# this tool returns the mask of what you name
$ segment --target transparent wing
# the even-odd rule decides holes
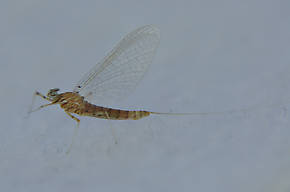
[[[157,28],[151,25],[147,25],[139,28],[130,33],[122,39],[108,55],[83,77],[75,87],[73,91],[76,92],[85,97],[86,101],[100,105],[110,105],[132,92],[133,90],[140,81],[147,70],[152,61],[159,43],[160,36],[159,31]]]

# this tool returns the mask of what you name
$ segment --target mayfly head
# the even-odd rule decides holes
[[[59,88],[53,88],[55,89],[50,89],[47,94],[47,98],[48,96],[49,100],[54,101],[56,99],[58,99],[56,98],[60,95],[57,93],[59,90]]]

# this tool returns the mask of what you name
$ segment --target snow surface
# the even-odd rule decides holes
[[[153,0],[143,1],[133,1],[127,0],[117,1],[105,0],[95,1],[53,0],[49,1],[29,0],[25,1],[16,0],[0,2],[0,80],[1,84],[0,99],[1,104],[0,155],[0,191],[170,191],[237,192],[266,191],[290,191],[290,114],[288,113],[290,96],[290,53],[290,2],[285,0],[255,0],[233,1],[228,0],[164,1]],[[26,115],[35,89],[46,94],[48,89],[58,87],[63,91],[70,91],[76,82],[120,40],[125,34],[145,24],[154,24],[161,29],[161,43],[154,61],[148,74],[132,95],[117,106],[127,109],[143,109],[166,112],[197,112],[220,111],[258,106],[262,106],[248,112],[240,112],[222,115],[196,116],[154,116],[137,121],[109,121],[91,118],[82,117],[79,133],[70,155],[65,154],[72,136],[75,123],[56,105],[34,113],[27,119]],[[114,128],[119,144],[114,145],[110,125]],[[46,102],[38,98],[35,107]],[[274,103],[283,103],[283,105],[268,106]]]

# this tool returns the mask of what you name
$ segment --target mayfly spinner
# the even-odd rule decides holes
[[[70,117],[79,123],[81,121],[76,117],[71,114],[73,113],[82,116],[89,116],[99,118],[115,120],[137,120],[152,114],[182,115],[184,113],[162,113],[139,110],[130,111],[99,106],[94,104],[105,104],[107,105],[112,101],[128,94],[133,90],[144,75],[153,59],[157,48],[159,44],[160,36],[159,30],[155,27],[151,25],[147,25],[139,28],[130,33],[122,39],[110,53],[81,79],[75,87],[72,92],[58,93],[59,89],[58,88],[50,89],[46,96],[36,91],[35,94],[50,102],[51,103],[43,105],[33,111],[52,105],[59,104]],[[187,113],[192,114],[202,115],[207,113]]]

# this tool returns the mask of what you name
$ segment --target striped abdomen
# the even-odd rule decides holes
[[[89,102],[85,101],[83,97],[76,93],[72,92],[65,92],[67,93],[60,94],[59,98],[57,101],[63,109],[67,112],[71,113],[75,113],[82,116],[89,116],[99,118],[117,120],[129,120],[127,119],[137,120],[139,119],[150,115],[150,112],[144,111],[131,111],[115,109],[102,107],[91,104]]]
[[[131,111],[116,109],[101,107],[90,104],[85,106],[87,107],[86,108],[81,115],[80,113],[79,115],[96,117],[97,118],[109,119],[116,120],[126,120],[130,119],[133,120],[137,120],[150,115],[150,112],[144,111]]]

